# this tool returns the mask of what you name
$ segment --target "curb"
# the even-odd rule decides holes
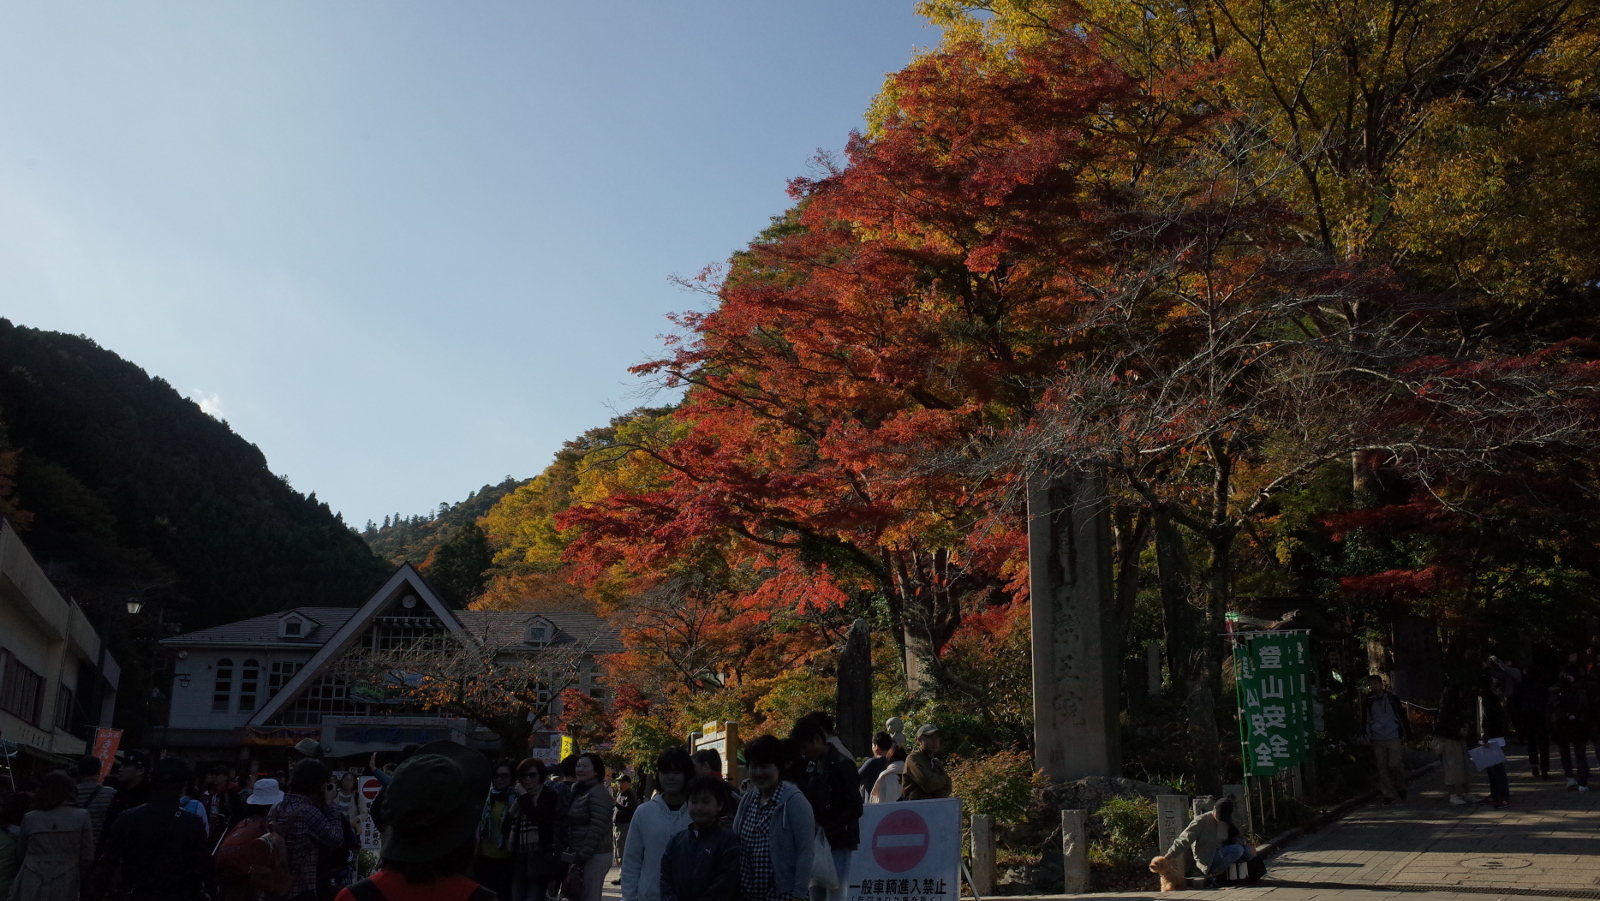
[[[1257,849],[1258,856],[1267,857],[1280,853],[1284,844],[1339,820],[1353,810],[1375,799],[1379,794],[1376,788],[1346,800],[1335,807],[1323,813],[1309,826],[1292,828],[1271,838]],[[1441,764],[1436,761],[1406,773],[1404,778],[1408,783],[1438,768]]]

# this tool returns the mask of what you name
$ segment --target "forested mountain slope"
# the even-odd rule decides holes
[[[357,605],[380,584],[390,568],[324,503],[298,492],[270,470],[263,452],[159,379],[85,337],[31,329],[0,319],[0,444],[15,472],[11,516],[22,520],[24,540],[58,585],[91,608],[120,603],[124,595],[136,593],[187,628],[197,628],[301,605]]]

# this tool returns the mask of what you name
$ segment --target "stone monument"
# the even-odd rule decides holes
[[[1117,696],[1114,621],[1110,514],[1102,476],[1088,470],[1063,470],[1030,478],[1028,497],[1028,527],[1031,604],[1036,766],[1060,783],[1092,776],[1120,776]]]
[[[870,629],[866,619],[857,619],[851,629],[838,663],[835,727],[837,734],[846,747],[857,757],[871,757],[872,721],[872,687]]]

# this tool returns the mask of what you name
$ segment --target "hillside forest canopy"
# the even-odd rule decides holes
[[[541,476],[513,488],[472,524],[449,559],[488,559],[473,604],[590,604],[621,624],[626,651],[610,661],[617,697],[584,726],[632,749],[722,717],[769,729],[829,700],[838,645],[856,617],[875,625],[878,710],[936,719],[965,754],[1028,746],[1030,735],[1024,485],[1047,474],[1092,475],[1107,486],[1114,530],[1116,624],[1130,663],[1154,640],[1165,645],[1166,720],[1186,741],[1129,747],[1129,772],[1189,772],[1207,788],[1234,774],[1221,642],[1225,614],[1283,601],[1368,647],[1380,667],[1396,619],[1423,617],[1449,663],[1490,651],[1533,660],[1595,621],[1597,166],[1595,5],[1540,1],[1150,4],[929,0],[921,10],[944,29],[940,43],[891,76],[843,155],[789,186],[794,205],[729,260],[687,283],[707,299],[637,372],[683,394],[673,407],[638,410],[573,440]]]

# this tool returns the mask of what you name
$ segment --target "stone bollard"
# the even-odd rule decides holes
[[[994,818],[989,815],[972,815],[971,820],[971,865],[970,872],[974,894],[981,898],[993,895],[997,878],[996,867],[996,843],[994,831]]]
[[[1164,854],[1188,824],[1189,798],[1183,795],[1158,795],[1156,799],[1158,808],[1157,817],[1159,853]]]
[[[1081,810],[1061,810],[1062,826],[1064,885],[1063,892],[1068,895],[1088,894],[1090,883],[1090,873],[1088,853],[1089,845],[1087,830],[1087,811]]]

